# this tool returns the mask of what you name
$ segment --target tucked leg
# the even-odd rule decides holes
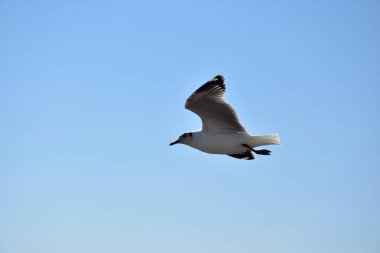
[[[255,150],[253,149],[252,151],[257,154],[264,155],[270,155],[271,151],[269,150],[264,149],[260,150]]]
[[[271,151],[269,150],[264,149],[260,150],[256,150],[252,148],[248,145],[246,144],[242,144],[242,146],[243,146],[254,152],[255,154],[266,155],[270,155]]]
[[[251,151],[249,150],[248,150],[244,152],[239,154],[229,154],[229,156],[239,159],[248,160],[253,160],[254,158],[254,157]]]

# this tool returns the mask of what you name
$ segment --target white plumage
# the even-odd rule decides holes
[[[185,108],[197,114],[202,119],[202,131],[190,132],[182,134],[179,139],[171,143],[170,145],[181,143],[192,147],[207,153],[216,154],[225,154],[240,159],[252,160],[254,157],[252,151],[257,154],[267,155],[271,154],[269,150],[254,150],[255,147],[266,145],[280,144],[279,136],[276,134],[257,136],[251,136],[240,123],[235,111],[223,98],[225,91],[224,79],[221,75],[217,75],[194,92],[187,100],[185,104]]]

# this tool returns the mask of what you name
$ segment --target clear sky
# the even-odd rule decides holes
[[[380,253],[380,160],[378,144],[380,140],[380,1],[226,1],[54,1],[34,1],[0,0],[0,253],[103,253],[221,253],[225,252],[296,253]],[[272,157],[261,156],[252,161],[237,160],[227,156],[206,154],[183,145],[168,147],[181,133],[199,129],[202,124],[197,116],[184,108],[185,99],[197,88],[216,74],[224,75],[227,87],[226,100],[234,106],[244,126],[253,134],[280,133],[282,145],[271,147]]]

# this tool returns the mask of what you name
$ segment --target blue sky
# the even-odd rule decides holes
[[[1,0],[0,8],[0,253],[63,253],[132,252],[136,253],[237,252],[342,253],[359,252],[374,253],[380,251],[380,159],[377,145],[380,140],[379,96],[380,92],[380,3],[376,1],[122,1],[15,1]],[[224,75],[227,86],[226,100],[235,107],[243,124],[253,134],[279,132],[283,145],[271,147],[272,156],[243,161],[224,156],[206,154],[182,145],[167,146],[183,132],[199,129],[201,124],[196,115],[184,109],[184,101],[198,87],[216,74]]]

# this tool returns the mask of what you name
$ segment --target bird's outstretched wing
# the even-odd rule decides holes
[[[224,132],[245,132],[244,127],[240,123],[236,113],[234,110],[223,98],[225,91],[224,79],[221,75],[217,75],[194,92],[186,101],[185,108],[197,114],[201,118],[203,126],[202,125],[202,130],[208,132],[213,132],[217,133]]]

